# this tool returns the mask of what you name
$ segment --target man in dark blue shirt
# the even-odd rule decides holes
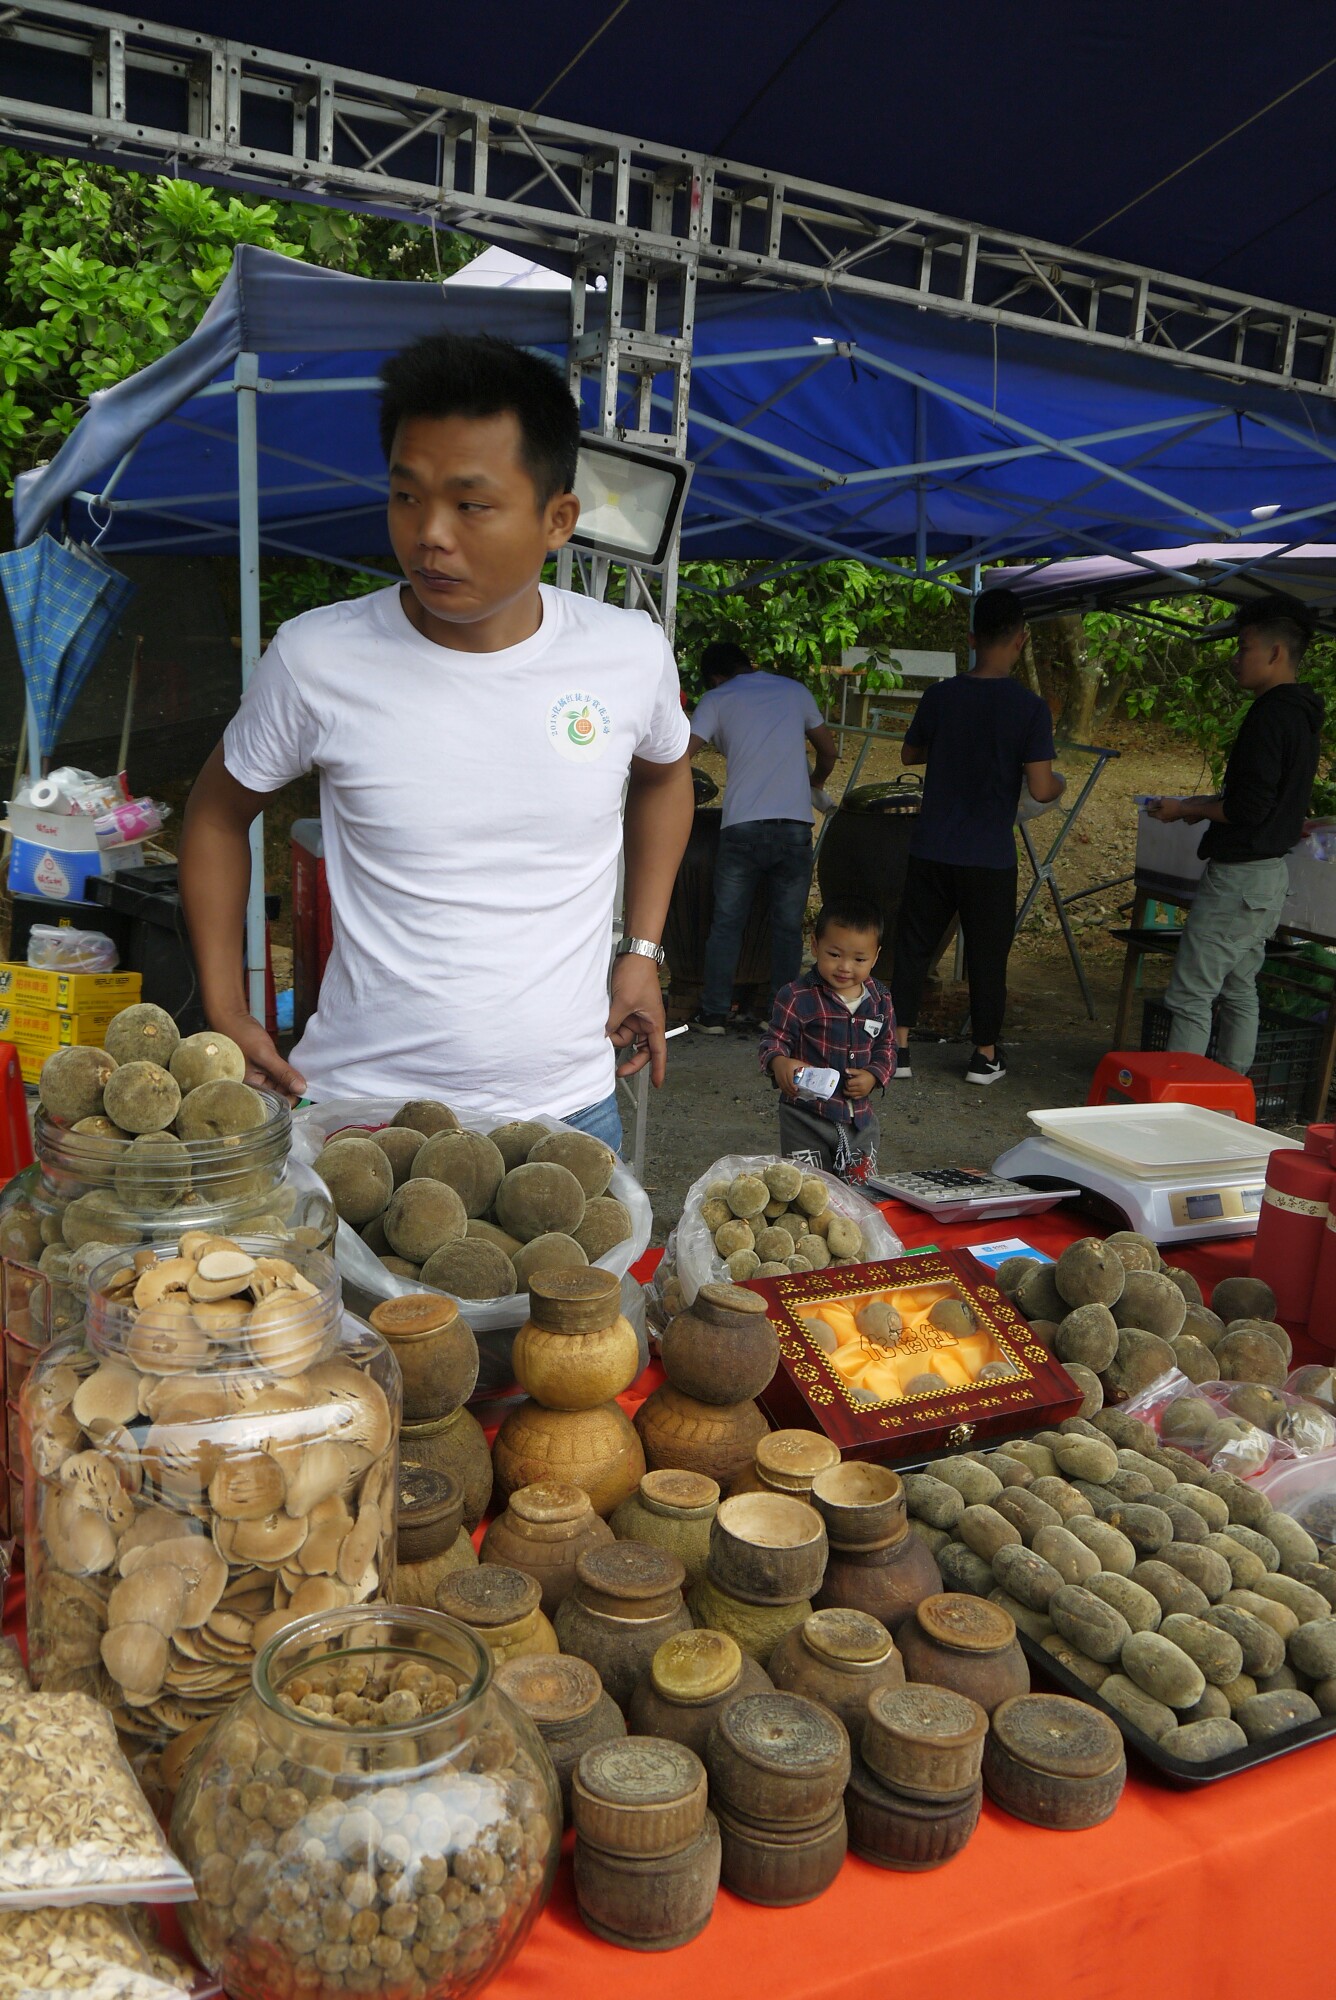
[[[904,765],[926,764],[923,807],[911,843],[905,885],[895,933],[892,989],[899,1045],[904,1050],[918,1014],[925,978],[950,923],[959,916],[967,960],[974,1047],[965,1081],[986,1086],[1006,1075],[998,1042],[1006,1007],[1006,967],[1015,925],[1017,866],[1014,826],[1023,781],[1037,804],[1058,798],[1064,781],[1051,770],[1054,751],[1051,718],[1043,700],[1010,677],[1028,636],[1020,598],[1003,588],[982,593],[975,602],[970,638],[976,659],[969,673],[931,686],[922,697],[901,748]],[[896,1077],[909,1076],[908,1056],[901,1054]]]

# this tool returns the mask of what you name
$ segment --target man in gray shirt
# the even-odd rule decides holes
[[[722,1035],[729,1019],[735,970],[754,893],[763,882],[769,894],[772,939],[771,998],[797,976],[801,965],[803,924],[811,878],[813,798],[837,763],[836,741],[810,692],[799,682],[757,669],[739,643],[726,639],[705,648],[700,667],[708,689],[692,716],[689,756],[711,744],[725,755],[728,767],[719,847],[714,876],[714,913],[706,949],[701,1005],[691,1024],[704,1033]],[[808,767],[807,742],[815,749],[815,768]]]

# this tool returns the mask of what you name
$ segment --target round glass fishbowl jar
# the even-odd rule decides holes
[[[201,1962],[235,2000],[277,2000],[277,1996],[375,1994],[386,2000],[459,2000],[481,1988],[520,1947],[550,1891],[561,1838],[561,1804],[554,1768],[534,1724],[495,1686],[488,1647],[458,1622],[431,1610],[347,1607],[303,1620],[272,1640],[253,1665],[250,1688],[220,1719],[191,1763],[176,1799],[171,1844],[195,1878],[199,1901],[182,1909],[187,1938]]]
[[[222,1712],[246,1685],[254,1658],[275,1632],[304,1616],[392,1596],[401,1386],[398,1366],[380,1335],[342,1309],[337,1273],[326,1255],[256,1238],[219,1240],[188,1232],[173,1249],[118,1250],[91,1271],[86,1321],[43,1352],[22,1388],[29,1651],[35,1677],[45,1689],[87,1691],[108,1705],[146,1788],[157,1791],[166,1745]]]

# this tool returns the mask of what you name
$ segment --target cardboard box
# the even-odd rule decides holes
[[[106,1011],[110,1015],[139,1001],[143,975],[132,970],[103,973],[72,973],[4,961],[0,965],[0,1001],[77,1014]]]
[[[16,1041],[13,1044],[17,1056],[23,1081],[26,1086],[34,1086],[38,1083],[43,1065],[47,1059],[48,1052],[32,1048]]]
[[[758,1401],[774,1425],[821,1430],[848,1456],[895,1464],[993,1442],[1056,1424],[1079,1410],[1083,1394],[996,1286],[994,1274],[964,1251],[951,1251],[747,1282],[763,1297],[780,1345],[780,1366]],[[903,1325],[897,1341],[880,1346],[855,1330],[851,1314],[870,1299],[885,1300],[901,1314]],[[961,1334],[928,1318],[935,1306],[948,1303],[971,1331]],[[909,1391],[907,1382],[935,1374],[939,1387]],[[1011,1372],[980,1381],[979,1370],[1000,1363]],[[826,1314],[824,1335],[811,1325]]]
[[[26,1003],[0,1003],[0,1039],[51,1052],[60,1047],[79,1045],[99,1047],[109,1023],[121,1009],[117,1005],[78,1014],[33,1007]]]
[[[5,829],[23,841],[39,846],[52,846],[67,852],[97,853],[98,844],[94,830],[95,815],[86,813],[77,814],[8,803]]]

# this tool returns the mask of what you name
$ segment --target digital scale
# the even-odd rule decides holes
[[[894,1199],[929,1213],[937,1222],[948,1223],[963,1220],[981,1220],[1038,1213],[1057,1205],[1061,1200],[1078,1197],[1082,1189],[1072,1185],[1037,1188],[981,1170],[945,1167],[869,1178],[864,1185],[882,1197]]]
[[[999,1156],[993,1171],[1027,1182],[1075,1184],[1090,1209],[1161,1244],[1255,1234],[1269,1157],[1277,1149],[1300,1149],[1301,1142],[1193,1104],[1164,1102],[1147,1104],[1111,1104],[1029,1112],[1038,1133]]]

